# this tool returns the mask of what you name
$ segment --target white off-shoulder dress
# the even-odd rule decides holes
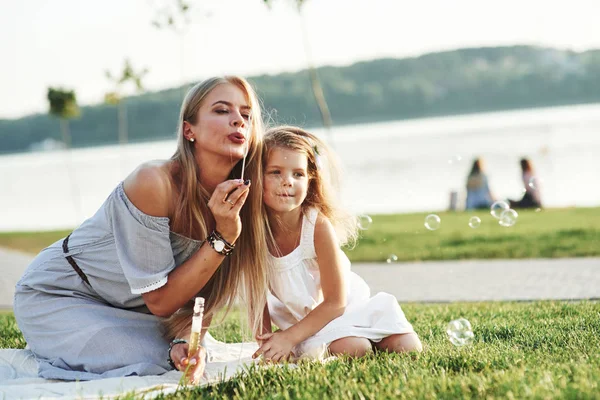
[[[413,328],[406,318],[395,297],[387,293],[380,292],[372,296],[369,288],[365,281],[350,269],[350,262],[341,249],[347,292],[347,304],[344,314],[333,320],[317,333],[296,346],[293,350],[295,357],[321,358],[326,355],[329,344],[337,339],[353,336],[366,338],[374,342],[379,342],[384,338],[394,334],[402,334],[414,332]],[[269,310],[273,323],[283,331],[300,321],[323,301],[320,277],[320,271],[314,245],[314,230],[319,210],[310,209],[303,218],[300,245],[290,253],[282,257],[270,256],[270,269],[268,303]]]

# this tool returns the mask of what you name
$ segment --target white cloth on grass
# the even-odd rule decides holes
[[[116,377],[86,381],[64,381],[39,378],[37,374],[38,366],[34,356],[30,350],[12,349],[0,349],[0,399],[80,399],[111,398],[134,392],[140,397],[151,398],[161,394],[174,393],[177,389],[182,373],[178,371],[172,371],[159,375]],[[258,347],[254,342],[228,344],[215,340],[208,332],[202,345],[207,348],[210,358],[206,368],[205,377],[199,385],[206,385],[230,379],[254,362],[251,357]]]

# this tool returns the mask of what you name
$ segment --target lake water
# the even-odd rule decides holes
[[[497,198],[520,198],[523,187],[518,161],[525,155],[532,160],[541,184],[542,201],[546,207],[586,206],[600,206],[600,187],[597,183],[600,169],[600,105],[596,104],[433,118],[354,125],[334,128],[330,134],[322,130],[313,130],[327,138],[338,154],[345,171],[343,197],[347,206],[356,213],[431,212],[448,208],[450,191],[457,190],[464,203],[464,185],[474,157],[484,157],[491,188]],[[73,227],[93,214],[117,184],[135,167],[146,160],[169,158],[175,149],[175,140],[120,146],[107,146],[65,151],[39,152],[0,156],[0,231],[41,230]]]

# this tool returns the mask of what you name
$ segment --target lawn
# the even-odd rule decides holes
[[[373,222],[369,229],[361,231],[361,237],[357,245],[352,249],[345,249],[351,261],[372,262],[385,262],[391,255],[395,255],[399,261],[411,261],[469,259],[580,257],[600,256],[600,208],[568,208],[542,210],[538,212],[531,210],[520,210],[516,225],[507,228],[499,225],[497,220],[486,210],[478,212],[450,212],[438,213],[441,219],[441,226],[433,232],[425,228],[424,221],[427,213],[383,215],[372,215]],[[36,253],[46,246],[67,235],[69,231],[52,231],[48,232],[12,232],[0,233],[0,247],[6,247],[32,253]],[[474,229],[469,226],[469,219],[475,215],[481,219],[480,227]]]
[[[358,360],[337,359],[328,363],[305,363],[296,368],[285,367],[268,369],[252,367],[242,375],[230,381],[209,387],[182,390],[167,399],[218,398],[241,398],[245,399],[286,398],[318,399],[323,398],[407,399],[420,398],[564,398],[571,399],[600,398],[600,303],[588,301],[578,302],[543,302],[525,303],[463,303],[441,304],[404,304],[403,309],[423,340],[425,351],[418,355],[377,354]],[[449,342],[445,331],[448,321],[462,316],[471,322],[475,336],[474,345],[457,348]],[[14,323],[14,317],[9,313],[0,315],[0,347],[23,347],[25,343]],[[240,341],[239,318],[233,314],[222,324],[211,331],[216,338],[229,341]]]
[[[519,216],[515,225],[511,227],[500,226],[497,220],[486,210],[478,212],[454,212],[438,213],[442,223],[437,230],[431,231],[425,228],[424,223],[426,213],[413,214],[379,215],[372,216],[373,221],[369,229],[361,232],[361,238],[355,249],[345,251],[352,261],[384,261],[394,255],[401,261],[473,259],[587,257],[600,255],[600,208],[571,208],[542,210],[538,212],[531,210],[518,210]],[[475,215],[481,219],[480,227],[474,229],[469,226],[469,219]]]

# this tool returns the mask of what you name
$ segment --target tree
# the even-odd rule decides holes
[[[49,87],[47,94],[47,98],[49,102],[49,112],[51,115],[59,118],[63,142],[67,149],[71,147],[71,138],[69,128],[68,120],[80,116],[80,111],[76,101],[76,97],[74,91],[69,91],[59,88],[53,88]]]
[[[295,3],[299,10],[307,0],[290,0],[294,3]],[[266,5],[270,7],[272,5],[273,1],[271,0],[263,0],[263,1]]]
[[[152,23],[152,25],[158,29],[168,28],[172,29],[176,32],[181,32],[185,30],[191,21],[190,14],[190,4],[182,0],[177,0],[173,1],[169,1],[157,10],[156,16]]]
[[[80,222],[81,209],[80,205],[79,192],[73,174],[73,170],[70,157],[71,139],[68,120],[80,116],[80,110],[77,104],[76,97],[74,91],[69,91],[59,88],[52,88],[50,87],[47,92],[47,98],[49,102],[49,113],[54,116],[59,118],[62,135],[65,146],[67,159],[66,161],[68,174],[71,185],[71,191],[75,214],[76,223]]]
[[[192,19],[192,13],[194,10],[189,2],[182,0],[167,0],[165,4],[157,9],[155,18],[151,23],[156,29],[168,29],[174,32],[180,39],[180,70],[182,82],[182,98],[187,90],[185,79],[185,37]],[[203,12],[203,16],[208,17],[212,13],[208,12]]]
[[[139,72],[135,72],[131,65],[130,61],[126,58],[123,69],[120,77],[113,76],[107,69],[105,73],[108,80],[112,82],[115,86],[114,90],[105,95],[105,101],[107,104],[116,105],[118,112],[118,137],[120,145],[128,142],[128,131],[127,114],[126,101],[123,95],[123,85],[132,82],[137,93],[141,93],[144,89],[142,82],[142,78],[148,73],[148,69],[145,68]]]
[[[304,48],[307,60],[309,73],[313,95],[317,103],[323,124],[327,131],[331,135],[332,120],[330,112],[317,71],[312,62],[311,48],[307,30],[303,15],[302,13],[303,7],[307,0],[291,0],[293,4],[294,4],[301,19],[301,26],[303,38]],[[269,8],[272,4],[272,0],[262,0]]]

